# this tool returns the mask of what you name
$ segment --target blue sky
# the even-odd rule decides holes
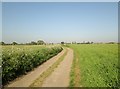
[[[33,41],[37,41],[37,40],[41,39],[47,42],[59,42],[63,41],[68,42],[75,41],[80,42],[87,41],[102,42],[117,41],[118,39],[118,4],[117,2],[113,2],[109,3],[110,2],[96,3],[92,2],[86,3],[81,2],[77,3],[64,3],[52,3],[54,2],[48,3],[41,3],[43,2],[36,3],[30,2],[32,3],[24,3],[26,2],[20,3],[15,3],[9,2],[11,3],[6,2],[2,3],[2,27],[3,31],[2,35],[3,37],[3,41],[9,43],[15,41],[21,43]]]
[[[0,14],[1,12],[0,17],[0,41],[2,41],[2,3],[0,1]]]

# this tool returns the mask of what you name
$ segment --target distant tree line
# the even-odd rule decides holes
[[[32,41],[29,43],[20,43],[14,42],[10,43],[0,42],[0,45],[42,45],[47,44],[42,40],[38,40],[37,42],[33,41]]]
[[[46,43],[42,40],[37,40],[39,41],[34,42],[36,41],[32,41],[28,43],[20,43],[14,42],[10,43],[0,42],[0,45],[46,45]],[[84,41],[80,43],[81,42],[74,42],[76,41],[69,43],[62,41],[61,43],[62,45],[67,44],[102,44],[100,43],[96,43],[87,41],[87,42]],[[117,42],[107,42],[104,44],[115,44]],[[55,43],[49,43],[47,44],[52,44],[53,45]]]
[[[81,42],[75,42],[75,41],[70,43],[64,42],[62,40],[61,44],[102,44],[102,42],[98,43],[91,42],[87,41],[87,42],[84,41],[80,43]],[[104,44],[115,44],[117,42],[107,42]]]
[[[95,42],[88,42],[90,41],[86,42],[81,42],[83,43],[75,42],[75,41],[70,43],[62,42],[60,43],[63,44],[93,44]]]

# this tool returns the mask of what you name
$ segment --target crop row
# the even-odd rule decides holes
[[[54,56],[60,52],[61,50],[62,52],[62,47],[54,47],[50,48],[44,47],[41,48],[37,47],[39,48],[32,47],[34,48],[29,47],[32,49],[28,50],[18,48],[13,50],[12,51],[14,52],[10,52],[8,49],[4,48],[2,54],[2,81],[3,85],[14,79],[19,76],[23,74],[25,74],[29,71],[33,69],[39,65],[46,61],[50,58]]]

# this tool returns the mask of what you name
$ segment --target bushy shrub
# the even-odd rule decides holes
[[[62,47],[54,47],[50,48],[45,47],[41,48],[35,49],[34,48],[30,50],[22,49],[21,52],[19,48],[19,50],[11,50],[14,52],[10,52],[10,50],[3,50],[2,57],[2,81],[3,85],[14,79],[19,76],[19,75],[24,74],[29,71],[41,64],[57,54],[61,51],[62,51]]]

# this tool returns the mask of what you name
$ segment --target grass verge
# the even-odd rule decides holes
[[[78,54],[75,50],[74,52],[74,59],[72,63],[72,66],[70,74],[70,80],[69,87],[80,87],[81,86],[80,83],[80,70],[79,63]]]

